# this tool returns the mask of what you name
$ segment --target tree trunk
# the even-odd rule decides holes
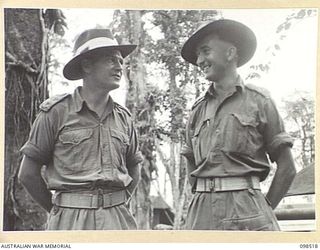
[[[36,205],[20,185],[17,179],[20,162],[22,157],[19,151],[21,147],[27,140],[31,125],[35,117],[39,103],[47,96],[46,83],[45,79],[39,77],[46,76],[43,72],[47,69],[40,67],[44,64],[43,53],[43,47],[46,43],[43,33],[44,22],[42,18],[42,10],[36,9],[5,9],[5,33],[6,71],[5,86],[6,90],[5,97],[5,146],[4,211],[4,217],[3,230],[35,230],[42,229],[46,219],[46,212]]]
[[[154,169],[154,161],[153,151],[154,137],[152,131],[155,123],[154,118],[154,108],[151,102],[148,102],[148,93],[146,81],[146,68],[145,70],[146,58],[141,48],[144,48],[145,38],[146,34],[143,28],[143,23],[141,19],[144,11],[134,10],[130,11],[117,11],[115,12],[113,25],[114,33],[119,36],[121,41],[139,45],[127,61],[126,70],[126,76],[128,88],[126,101],[126,105],[132,113],[132,117],[135,123],[140,138],[139,143],[141,151],[145,158],[144,162],[142,163],[141,178],[137,191],[135,193],[131,203],[131,209],[138,223],[138,229],[151,229],[152,212],[151,201],[149,197],[150,192],[151,174]]]
[[[141,182],[140,182],[135,196],[136,204],[135,209],[136,213],[136,217],[138,225],[138,229],[150,229],[151,221],[151,202],[149,198],[150,188],[151,175],[150,170],[150,162],[146,161],[142,165],[142,169]],[[146,93],[146,88],[145,90],[146,82],[146,71],[144,65],[145,60],[144,55],[140,50],[139,46],[134,53],[136,53],[133,61],[131,61],[131,68],[135,70],[130,70],[130,83],[132,84],[130,87],[134,102],[132,102],[128,105],[135,108],[133,109],[136,117],[140,111],[141,102],[145,99]],[[134,44],[143,44],[143,34],[141,16],[141,11],[128,11],[129,21],[131,26],[130,31],[131,42]],[[135,120],[138,123],[139,119],[137,116]],[[147,115],[144,119],[148,119]]]

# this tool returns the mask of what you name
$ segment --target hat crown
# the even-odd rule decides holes
[[[74,52],[78,50],[79,48],[80,47],[89,41],[93,39],[101,37],[106,38],[113,40],[115,39],[110,29],[89,29],[80,34],[78,38],[76,40],[74,47]]]
[[[221,19],[214,19],[212,20],[213,19],[209,20],[201,21],[200,22],[196,30],[196,31],[193,32],[193,34],[197,32],[203,28],[211,23],[215,22],[219,20],[223,20]]]
[[[225,19],[220,19],[212,21],[207,21],[203,22],[200,26],[183,45],[181,52],[182,57],[187,61],[197,66],[197,56],[194,49],[198,46],[200,41],[210,34],[214,34],[219,36],[223,40],[229,42],[234,45],[237,49],[239,58],[237,67],[240,67],[251,59],[256,49],[257,43],[255,35],[251,29],[245,25],[239,22],[233,20]]]
[[[77,80],[83,78],[81,65],[80,61],[88,55],[88,53],[95,51],[108,50],[106,51],[114,50],[118,50],[121,54],[124,59],[126,57],[138,46],[133,44],[119,44],[117,40],[114,37],[110,29],[88,29],[80,34],[75,41],[73,58],[66,64],[63,70],[63,73],[66,78],[70,80]]]

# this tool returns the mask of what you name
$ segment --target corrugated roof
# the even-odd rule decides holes
[[[169,205],[167,204],[161,196],[152,196],[150,197],[152,204],[153,208],[156,209],[170,209]]]
[[[297,173],[293,182],[289,190],[286,195],[287,196],[300,195],[315,194],[315,176],[314,171],[315,165],[314,163],[303,169]]]

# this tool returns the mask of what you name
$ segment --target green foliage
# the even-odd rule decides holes
[[[66,18],[61,9],[46,9],[44,13],[45,20],[46,22],[46,26],[51,32],[56,34],[60,36],[63,36],[65,33],[65,28],[67,28],[67,24],[65,20]]]
[[[289,30],[292,25],[299,21],[300,21],[305,18],[315,16],[317,12],[317,10],[315,9],[302,9],[298,11],[294,11],[291,15],[289,15],[283,23],[279,25],[276,31],[276,33],[280,33]],[[284,38],[282,35],[282,39]]]
[[[187,102],[195,97],[188,93],[188,88],[192,88],[199,94],[199,86],[201,85],[198,78],[199,73],[198,69],[183,60],[180,54],[184,41],[195,31],[202,21],[215,18],[218,12],[214,10],[205,11],[189,10],[162,10],[158,11],[154,11],[150,20],[155,27],[161,32],[161,38],[151,42],[149,46],[150,50],[149,58],[150,62],[156,62],[166,74],[168,76],[164,81],[166,88],[165,87],[161,110],[167,114],[167,118],[162,126],[161,133],[168,139],[163,144],[170,148],[170,155],[166,157],[161,148],[157,149],[165,166],[172,187],[173,203],[173,209],[175,213],[174,229],[180,229],[183,218],[186,201],[188,198],[186,194],[188,188],[186,174],[185,161],[179,154],[181,146],[184,141],[185,127],[185,122],[188,115]]]
[[[295,91],[290,95],[283,100],[284,104],[284,109],[286,113],[285,119],[288,125],[289,132],[295,139],[295,146],[298,150],[296,162],[303,168],[309,165],[315,161],[315,126],[314,109],[315,105],[314,98],[312,94],[305,91]]]
[[[316,9],[303,9],[299,10],[293,10],[291,14],[278,26],[275,32],[277,34],[277,38],[275,42],[269,46],[266,50],[267,53],[273,57],[277,55],[281,48],[280,43],[287,37],[288,33],[292,27],[293,27],[298,23],[302,21],[306,18],[314,17],[316,15],[317,11]],[[268,73],[271,67],[272,62],[269,58],[264,62],[262,62],[258,65],[251,65],[250,68],[252,71],[244,78],[247,79],[261,78],[261,74]]]
[[[160,65],[163,65],[163,70],[167,71],[168,76],[166,94],[167,99],[164,99],[163,108],[170,111],[167,127],[171,130],[166,132],[171,133],[171,137],[175,139],[178,130],[183,130],[185,126],[185,120],[187,113],[186,107],[188,99],[188,93],[186,93],[186,86],[192,84],[192,87],[199,86],[201,83],[196,84],[198,74],[198,70],[188,63],[183,60],[180,54],[181,49],[184,42],[196,29],[199,26],[200,22],[215,18],[218,12],[214,10],[203,11],[193,10],[162,10],[153,12],[151,22],[155,26],[160,30],[163,38],[152,42],[149,47],[150,48],[149,59],[150,61],[156,62]]]
[[[66,85],[68,84],[63,77],[59,72],[63,65],[61,61],[58,56],[59,53],[55,53],[58,51],[63,51],[63,50],[67,51],[71,51],[71,47],[66,39],[62,37],[58,34],[52,32],[48,32],[48,42],[49,46],[48,51],[48,72],[50,79],[49,78],[49,83],[53,83],[52,82],[54,78],[58,78],[59,79],[61,83]]]

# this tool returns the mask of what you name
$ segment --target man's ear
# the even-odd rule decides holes
[[[87,58],[83,58],[85,59],[82,59],[80,63],[81,65],[82,72],[85,74],[87,74],[91,72],[91,64],[89,59]]]
[[[239,57],[237,55],[237,48],[233,46],[232,46],[228,48],[227,53],[227,61],[230,62],[234,60],[238,60],[235,58]]]

